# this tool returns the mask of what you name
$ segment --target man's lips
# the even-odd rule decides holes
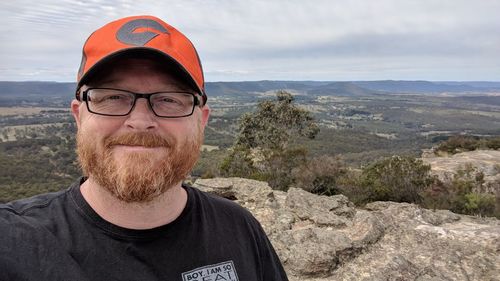
[[[149,133],[127,133],[127,134],[106,138],[104,141],[104,146],[107,148],[114,148],[118,147],[128,149],[143,150],[148,150],[162,148],[169,148],[173,146],[174,142],[167,137],[161,137],[161,136]]]
[[[133,145],[127,145],[121,144],[119,145],[113,145],[113,148],[123,149],[129,151],[148,151],[155,150],[163,148],[164,147],[158,146],[151,146]]]

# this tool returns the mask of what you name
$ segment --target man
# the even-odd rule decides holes
[[[248,212],[232,202],[202,192],[181,183],[197,160],[209,114],[202,70],[197,53],[189,40],[174,28],[157,18],[148,15],[121,19],[110,23],[95,31],[85,43],[75,99],[70,106],[78,128],[77,151],[80,164],[85,175],[67,190],[41,195],[0,206],[0,280],[150,280],[209,281],[222,280],[259,281],[288,280],[276,254],[258,222]]]

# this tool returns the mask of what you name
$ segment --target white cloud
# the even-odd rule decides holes
[[[316,0],[307,1],[299,0],[173,0],[169,1],[95,0],[91,1],[55,0],[32,1],[20,0],[14,4],[6,1],[0,4],[0,57],[2,64],[0,80],[24,80],[28,79],[73,81],[80,61],[81,46],[92,31],[106,23],[119,17],[140,14],[153,14],[162,18],[188,35],[197,47],[203,62],[207,80],[307,79],[322,80],[399,79],[458,80],[500,80],[500,35],[500,17],[496,16],[500,8],[500,1],[448,0],[439,1],[429,0],[356,0],[350,1]],[[38,77],[26,73],[39,73]]]

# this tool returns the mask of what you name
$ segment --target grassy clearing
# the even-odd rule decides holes
[[[60,123],[38,124],[23,125],[7,126],[0,128],[0,140],[5,142],[6,141],[16,141],[17,139],[16,135],[20,132],[24,132],[24,135],[29,135],[30,132],[35,132],[39,133],[44,131],[42,130],[50,126],[58,127],[62,127],[63,125],[68,123],[60,122]]]
[[[485,111],[473,110],[453,109],[437,109],[432,111],[432,113],[436,115],[445,116],[453,116],[459,114],[457,115],[467,116],[467,114],[472,115],[477,115],[495,118],[500,118],[500,112],[496,111]]]

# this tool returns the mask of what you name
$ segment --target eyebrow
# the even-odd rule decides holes
[[[192,92],[196,94],[198,92],[195,87],[191,86],[184,82],[179,82],[181,83],[168,83],[166,89],[160,91],[179,91]],[[115,83],[120,81],[121,79],[107,77],[102,79],[98,80],[93,83],[89,83],[89,86],[94,87],[102,87],[111,86],[115,87],[122,88],[121,85],[116,85]]]
[[[93,85],[91,86],[99,86],[109,84],[111,83],[112,84],[117,81],[116,79],[106,78],[105,78],[101,80],[97,80],[97,81],[93,83],[89,83]]]
[[[197,94],[199,93],[195,90],[189,87],[185,87],[175,84],[169,84],[169,86],[175,85],[174,86],[176,87],[167,87],[160,89],[157,91],[155,91],[155,93],[162,92],[180,92],[188,94]],[[92,88],[112,88],[137,93],[144,93],[142,92],[138,92],[131,90],[127,87],[123,87],[120,85],[112,84],[112,82],[117,81],[115,80],[107,80],[100,83],[98,83],[93,85],[89,85],[91,89]],[[107,84],[111,83],[111,85]]]

